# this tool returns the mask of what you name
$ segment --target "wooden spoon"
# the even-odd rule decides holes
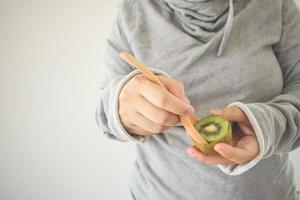
[[[151,70],[150,70],[143,64],[127,52],[122,52],[121,54],[120,52],[120,57],[129,64],[142,72],[142,74],[155,83],[159,85],[165,90],[169,92],[166,88],[160,81],[157,76],[153,74]],[[180,118],[181,122],[186,130],[187,134],[194,140],[198,143],[201,144],[208,144],[206,140],[202,137],[194,127],[194,125],[199,119],[198,117],[194,115],[189,117],[190,116],[180,115]]]

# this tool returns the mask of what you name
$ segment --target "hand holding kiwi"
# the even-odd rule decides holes
[[[252,126],[244,112],[239,108],[234,106],[210,111],[210,116],[203,118],[194,125],[199,132],[208,142],[208,144],[198,144],[194,142],[194,146],[187,149],[188,153],[200,161],[209,164],[216,164],[227,165],[244,164],[250,161],[257,156],[259,149],[258,142]]]

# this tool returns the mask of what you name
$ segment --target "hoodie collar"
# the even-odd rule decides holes
[[[161,4],[171,12],[173,13],[176,23],[186,32],[196,38],[203,43],[207,43],[217,32],[222,31],[222,37],[219,44],[218,52],[218,56],[221,56],[225,48],[231,34],[232,27],[233,23],[234,13],[234,9],[233,0],[159,0]]]

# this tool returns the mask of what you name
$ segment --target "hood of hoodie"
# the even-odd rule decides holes
[[[218,31],[223,31],[223,36],[220,42],[219,48],[218,55],[221,55],[223,50],[224,49],[229,38],[232,27],[234,15],[234,11],[233,0],[159,0],[162,5],[168,10],[173,13],[175,21],[184,31],[191,35],[195,37],[199,40],[205,43],[209,41]]]

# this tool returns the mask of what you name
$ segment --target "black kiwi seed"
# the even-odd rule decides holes
[[[201,132],[208,136],[215,135],[219,134],[222,128],[222,126],[218,123],[214,122],[216,121],[212,121],[207,123],[206,123],[201,126],[200,129]],[[217,129],[217,131],[209,131],[205,129],[205,128],[209,126],[212,125],[216,127]]]

